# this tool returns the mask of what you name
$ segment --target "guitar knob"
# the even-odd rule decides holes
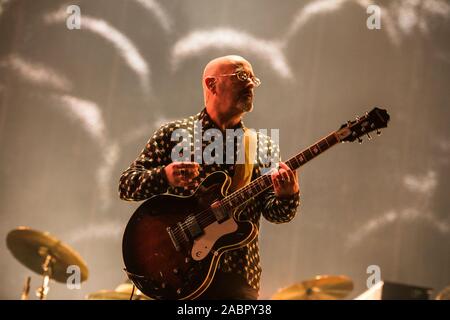
[[[381,131],[379,130],[376,131],[376,132],[379,137],[381,135]]]
[[[358,139],[359,144],[362,144],[363,141],[359,136]]]
[[[179,272],[178,268],[174,268],[173,271],[173,272],[176,276]]]

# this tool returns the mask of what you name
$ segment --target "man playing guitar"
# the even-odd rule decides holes
[[[201,112],[188,118],[163,125],[156,131],[138,157],[120,177],[119,190],[120,199],[134,201],[145,200],[153,196],[165,193],[182,196],[191,196],[208,175],[217,171],[225,172],[233,181],[229,190],[234,191],[259,177],[270,168],[278,168],[270,173],[273,186],[246,202],[244,207],[239,213],[239,220],[250,220],[256,228],[253,239],[242,246],[221,253],[220,258],[213,271],[207,274],[213,275],[209,282],[205,281],[195,295],[184,296],[185,298],[212,299],[258,299],[261,271],[258,241],[258,233],[261,215],[271,223],[284,223],[293,220],[299,205],[299,186],[297,174],[284,163],[279,161],[279,147],[268,137],[260,133],[255,135],[256,154],[266,154],[270,161],[265,161],[259,156],[255,158],[250,167],[240,166],[234,161],[198,162],[193,155],[194,151],[202,152],[209,146],[202,139],[188,142],[187,149],[193,153],[182,161],[173,158],[173,151],[179,141],[173,141],[173,132],[182,129],[191,137],[195,135],[195,123],[201,123],[202,136],[207,130],[214,129],[225,137],[227,129],[247,131],[242,120],[243,115],[253,110],[254,89],[260,85],[261,81],[255,77],[251,64],[242,57],[233,55],[216,58],[206,65],[202,79],[205,107]],[[236,141],[234,136],[232,141],[224,138],[223,155],[230,144]],[[239,141],[234,146],[233,160],[239,158]],[[177,237],[180,233],[175,232],[170,234],[178,251]],[[184,280],[189,281],[193,275],[186,273]],[[159,291],[165,290],[165,282],[159,285]],[[178,295],[182,296],[181,289],[175,289]],[[175,268],[170,272],[176,274],[180,272]],[[203,232],[215,232],[211,229]],[[182,230],[182,235],[188,234]]]

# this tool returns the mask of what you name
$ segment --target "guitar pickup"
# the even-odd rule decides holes
[[[215,217],[219,224],[223,222],[229,218],[228,212],[225,209],[220,203],[218,200],[211,205],[211,209]]]
[[[187,230],[192,239],[194,239],[203,234],[203,230],[200,225],[197,221],[196,217],[193,214],[186,219],[185,225],[187,228]]]

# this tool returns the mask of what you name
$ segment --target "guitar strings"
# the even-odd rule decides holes
[[[265,175],[259,177],[253,181],[248,185],[244,187],[238,192],[233,193],[219,201],[219,207],[226,210],[231,210],[232,208],[228,208],[226,204],[231,202],[235,199],[239,199],[239,193],[255,188],[258,193],[260,193],[264,191],[268,188],[272,186],[272,182],[273,181],[269,180],[270,184],[264,187],[258,183],[262,181],[265,183],[269,176]],[[198,223],[201,224],[207,221],[213,217],[207,213],[213,209],[210,207],[196,214],[195,216]],[[175,236],[178,241],[180,240],[179,236],[183,233],[185,228],[189,228],[189,222],[185,221],[180,223],[180,225],[177,225],[174,229],[173,235]],[[262,190],[258,190],[257,185],[264,188]],[[182,237],[183,242],[187,241]]]
[[[250,190],[256,190],[258,194],[273,186],[273,183],[269,175],[262,175],[238,191],[231,194],[218,201],[220,209],[231,210],[232,207],[228,208],[226,204],[231,203],[237,199],[239,200],[241,195],[246,192]],[[198,224],[206,223],[212,217],[208,211],[212,212],[212,208],[210,207],[194,215]],[[185,228],[189,229],[191,223],[185,220],[175,227],[173,234],[179,242],[181,233],[185,233]],[[286,163],[289,167],[293,167],[290,164],[293,160],[297,160],[297,164],[302,163],[297,159],[296,159],[297,155],[286,161]],[[183,242],[187,241],[182,237]],[[258,188],[258,186],[262,188],[260,191]]]

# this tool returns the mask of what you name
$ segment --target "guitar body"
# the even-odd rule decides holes
[[[195,299],[208,288],[214,276],[220,257],[224,252],[244,246],[253,240],[258,234],[258,228],[250,221],[238,221],[237,212],[231,213],[232,217],[219,223],[217,219],[201,230],[201,234],[194,237],[186,230],[179,229],[180,225],[185,226],[190,216],[203,212],[209,215],[209,219],[214,218],[214,213],[208,210],[217,201],[226,196],[231,180],[226,173],[219,171],[207,176],[192,195],[186,197],[167,194],[156,195],[147,200],[138,208],[130,219],[124,232],[122,248],[124,261],[128,275],[138,289],[148,296],[155,299]]]

